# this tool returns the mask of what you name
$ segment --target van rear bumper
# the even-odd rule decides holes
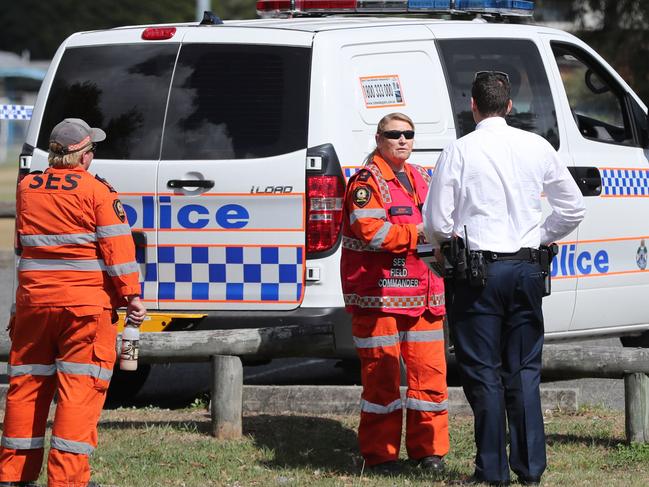
[[[326,354],[319,352],[317,356],[345,358],[357,357],[353,344],[351,329],[351,316],[342,307],[331,307],[329,308],[300,308],[288,311],[235,311],[223,310],[207,312],[203,319],[174,319],[164,331],[214,330],[275,327],[296,325],[305,327],[314,326],[321,326],[330,327],[334,340],[334,347]]]

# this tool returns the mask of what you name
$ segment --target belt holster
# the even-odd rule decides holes
[[[485,286],[487,277],[486,266],[486,262],[481,252],[470,251],[467,247],[463,239],[459,237],[455,237],[441,245],[441,251],[449,268],[446,275],[456,282],[466,282],[472,287],[481,288]]]
[[[558,253],[558,245],[554,243],[547,246],[541,245],[539,249],[539,262],[544,278],[544,290],[543,297],[551,295],[551,267],[553,259]]]

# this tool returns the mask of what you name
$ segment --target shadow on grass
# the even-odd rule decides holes
[[[288,468],[303,467],[333,471],[338,473],[354,475],[361,471],[362,459],[358,452],[358,445],[356,432],[335,419],[307,416],[259,415],[244,417],[243,425],[244,434],[251,436],[258,448],[266,448],[273,451],[273,460],[266,462],[268,467],[284,467]]]
[[[619,445],[624,445],[625,443],[618,439],[607,437],[597,437],[584,435],[568,434],[559,434],[555,433],[546,435],[546,442],[548,446],[563,445],[575,445],[594,446],[610,448],[615,448]]]

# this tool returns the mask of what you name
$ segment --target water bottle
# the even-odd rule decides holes
[[[137,371],[139,342],[139,327],[133,324],[127,319],[122,334],[120,361],[120,369],[126,371]]]

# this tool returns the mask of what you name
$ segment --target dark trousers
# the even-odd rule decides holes
[[[506,482],[510,481],[509,466],[522,479],[539,479],[546,468],[545,438],[539,388],[544,328],[542,312],[543,279],[539,265],[525,261],[497,261],[489,264],[487,285],[481,289],[472,288],[463,283],[455,283],[450,315],[452,336],[465,394],[473,410],[475,423],[475,439],[477,448],[475,474],[479,479],[491,482]],[[510,455],[508,465],[506,447],[506,422],[509,426]]]

